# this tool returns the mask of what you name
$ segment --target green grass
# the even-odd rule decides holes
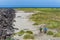
[[[21,10],[27,12],[39,11],[48,12],[60,12],[60,8],[16,8],[17,10]]]
[[[6,38],[6,40],[11,40],[11,38]]]
[[[22,36],[25,32],[26,31],[22,30],[17,33],[19,36]]]
[[[32,16],[30,18],[31,21],[35,22],[34,26],[36,23],[37,25],[42,24],[47,24],[47,27],[50,28],[55,28],[60,27],[59,23],[60,25],[60,20],[59,22],[60,19],[58,15],[56,19],[56,14],[50,13],[51,14],[43,13],[34,13],[36,14],[32,14]]]
[[[26,33],[30,34],[34,34],[33,33],[32,31],[26,31]]]
[[[48,35],[52,35],[55,34],[51,31],[48,31],[47,34]]]
[[[23,39],[34,39],[34,36],[29,34],[25,34],[27,35],[24,35]]]
[[[60,37],[60,33],[57,33],[53,36],[56,37]]]
[[[21,10],[26,12],[30,12],[39,11],[41,12],[36,13],[31,15],[30,19],[32,22],[36,22],[32,25],[35,25],[46,24],[46,27],[52,29],[59,29],[60,31],[60,8],[17,8],[17,10]]]
[[[60,9],[54,9],[50,8],[52,9],[46,8],[48,9],[41,9],[38,11],[42,11],[41,13],[39,12],[31,15],[30,20],[36,23],[32,24],[35,25],[46,24],[47,26],[47,28],[52,28],[50,29],[59,28],[60,26]],[[44,10],[45,11],[43,11],[43,10]]]

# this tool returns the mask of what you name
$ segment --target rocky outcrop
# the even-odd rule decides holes
[[[15,17],[15,10],[14,10],[10,8],[5,9],[1,8],[0,11],[0,37],[4,36],[2,37],[4,37],[12,35],[14,31],[14,27],[11,25],[13,25],[13,21]]]

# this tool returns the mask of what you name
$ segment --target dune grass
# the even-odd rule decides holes
[[[33,32],[28,30],[29,31],[27,31],[24,33],[33,34]]]
[[[34,39],[34,36],[29,34],[25,34],[27,35],[24,35],[23,39]]]
[[[57,33],[52,37],[60,37],[60,32],[59,32]]]
[[[47,34],[48,35],[52,35],[55,34],[51,31],[48,31]]]
[[[27,12],[39,11],[41,12],[36,13],[31,15],[30,20],[36,23],[32,24],[35,25],[46,24],[48,28],[54,29],[55,28],[59,28],[60,30],[60,8],[16,8],[17,10],[21,10]]]
[[[31,15],[29,19],[33,22],[34,22],[33,26],[34,25],[46,24],[46,27],[52,29],[58,29],[56,30],[60,32],[59,29],[60,31],[60,8],[17,8],[17,10],[21,10],[27,12],[29,12],[40,11],[40,12],[35,13]]]
[[[60,8],[16,8],[17,10],[21,10],[27,12],[39,11],[48,12],[54,12],[52,11],[56,12],[60,12]]]
[[[17,33],[19,36],[22,36],[25,32],[26,31],[22,30]]]

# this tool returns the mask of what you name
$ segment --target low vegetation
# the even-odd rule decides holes
[[[36,14],[32,14],[32,16],[30,18],[31,22],[32,21],[36,23],[33,25],[45,24],[47,24],[47,27],[52,29],[55,28],[60,27],[60,21],[58,20],[60,20],[59,16],[58,16],[57,17],[55,13],[48,13],[50,14],[46,13],[34,13]],[[59,13],[57,13],[58,15],[59,15]],[[53,15],[54,15],[54,16],[53,17]]]
[[[57,9],[53,8],[44,8],[46,9],[41,8],[41,9],[38,10],[40,11],[42,11],[31,15],[30,20],[36,23],[32,24],[35,25],[46,24],[48,26],[46,27],[52,29],[59,28],[60,26],[60,9],[56,8]]]
[[[6,40],[11,40],[11,38],[6,38]]]
[[[17,33],[19,36],[20,36],[24,34],[25,32],[26,31],[22,30]]]
[[[26,33],[30,34],[34,34],[33,33],[32,31],[26,31]]]
[[[27,35],[24,35],[23,39],[34,39],[34,36],[30,34],[25,34]]]
[[[32,14],[29,19],[33,22],[34,22],[33,26],[34,25],[46,24],[46,27],[50,29],[57,29],[58,32],[60,32],[59,29],[60,31],[60,8],[17,8],[17,10],[21,10],[27,12],[34,12],[34,10],[36,13]],[[53,32],[50,31],[46,34],[50,35],[53,35]],[[57,36],[58,35],[59,37],[60,34],[58,33],[53,36]],[[36,11],[40,11],[38,12],[36,12]]]
[[[60,12],[60,8],[16,8],[16,10],[19,10],[27,12],[32,12],[37,11],[48,12]]]
[[[60,37],[60,31],[59,33],[57,33],[53,36],[56,37]]]
[[[55,34],[51,31],[48,31],[47,34],[48,35],[52,35]]]

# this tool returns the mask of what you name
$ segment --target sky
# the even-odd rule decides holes
[[[60,7],[60,0],[0,0],[0,7]]]

